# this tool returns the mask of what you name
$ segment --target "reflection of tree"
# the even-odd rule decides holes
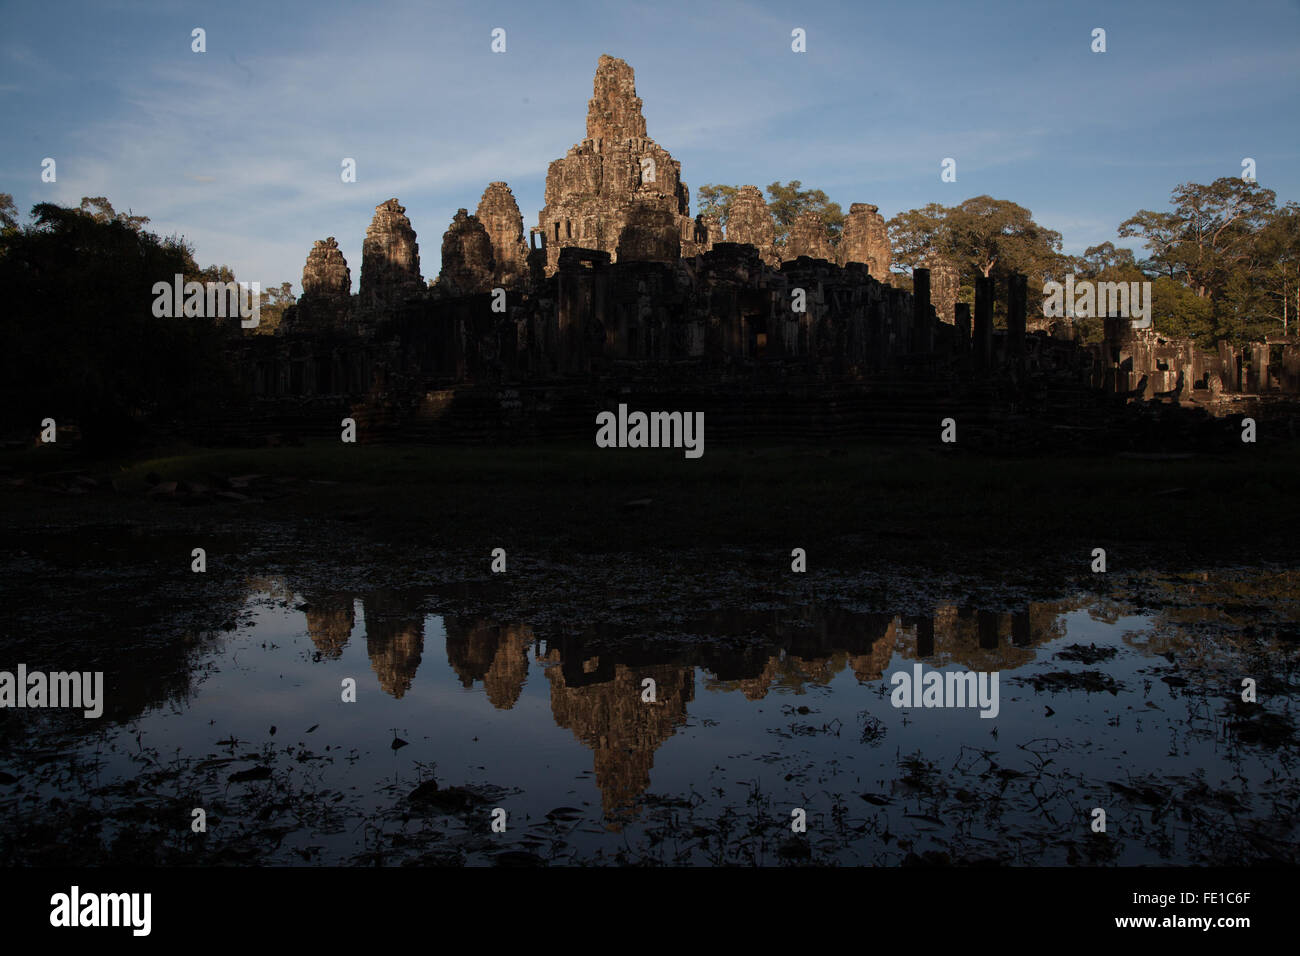
[[[567,728],[594,751],[594,770],[607,817],[631,807],[649,785],[654,752],[685,720],[687,703],[693,699],[694,667],[671,664],[632,666],[615,665],[613,679],[570,687],[560,666],[548,667],[546,673],[551,683],[551,709],[557,725]],[[652,678],[656,684],[656,703],[642,701],[642,680]],[[552,649],[545,660],[555,665],[560,662],[559,653]]]
[[[377,591],[365,595],[362,600],[365,618],[367,652],[382,689],[399,700],[409,689],[420,663],[423,646],[423,615],[410,610],[413,604],[392,591]]]
[[[148,561],[117,570],[130,586],[104,587],[104,551],[141,547],[125,532],[120,539],[105,531],[89,545],[51,534],[47,546],[72,555],[57,576],[6,564],[4,601],[6,670],[13,671],[17,662],[26,661],[32,671],[46,669],[32,662],[45,659],[49,670],[103,673],[102,717],[85,720],[82,708],[7,711],[0,719],[0,752],[31,748],[47,732],[74,739],[99,733],[111,724],[133,720],[152,709],[178,703],[185,704],[209,670],[196,666],[218,649],[225,638],[238,634],[237,621],[250,596],[250,583],[237,575],[194,575],[192,600],[178,601],[172,592],[173,578]],[[74,588],[77,601],[66,599]]]
[[[1120,618],[1129,612],[1126,606],[1118,602],[1104,598],[1093,599],[1088,608],[1089,619],[1109,625],[1114,625]]]
[[[511,709],[520,697],[528,672],[528,647],[533,641],[532,629],[525,625],[497,625],[481,619],[472,620],[447,617],[445,621],[447,654],[449,662],[464,687],[470,688],[475,680],[482,680],[487,696],[494,707],[504,710]]]
[[[1191,665],[1205,657],[1221,658],[1224,642],[1250,647],[1255,653],[1271,654],[1285,649],[1287,633],[1293,643],[1296,630],[1294,608],[1300,604],[1300,572],[1253,569],[1240,572],[1197,572],[1159,577],[1150,583],[1151,594],[1146,603],[1156,608],[1150,630],[1125,634],[1124,642],[1148,654],[1176,653],[1183,665]],[[1207,639],[1212,639],[1216,647],[1205,646]]]

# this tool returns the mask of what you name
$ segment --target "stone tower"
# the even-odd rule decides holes
[[[508,289],[520,286],[528,278],[527,253],[523,232],[523,219],[514,196],[505,182],[496,181],[489,184],[481,199],[475,215],[483,225],[491,241],[492,257],[495,263],[493,284]]]
[[[333,236],[315,242],[308,256],[303,270],[302,287],[304,297],[348,297],[351,293],[350,269]]]
[[[878,212],[878,206],[862,203],[852,203],[838,247],[840,265],[845,265],[850,262],[860,262],[868,265],[870,274],[880,282],[888,282],[891,262],[891,253],[887,230],[884,219]]]
[[[378,205],[363,242],[360,293],[362,304],[372,307],[388,306],[421,291],[424,287],[420,272],[419,251],[415,233],[402,205],[394,198]]]
[[[832,261],[834,257],[827,228],[822,218],[813,211],[807,210],[799,215],[791,225],[789,236],[782,255],[783,260],[792,261],[801,256]]]
[[[714,244],[724,241],[722,228],[720,220],[716,215],[708,214],[698,214],[695,220],[695,242],[700,252],[708,252]]]
[[[726,226],[726,241],[732,243],[745,243],[756,247],[763,262],[772,267],[779,265],[779,259],[775,245],[775,225],[770,211],[759,188],[750,184],[740,188],[731,203]]]
[[[302,292],[292,326],[299,329],[321,330],[347,326],[350,307],[351,285],[350,270],[334,236],[315,242],[305,262],[302,277]]]
[[[688,214],[689,192],[680,178],[680,164],[647,135],[641,100],[636,95],[633,70],[625,61],[602,54],[595,77],[593,96],[589,103],[586,138],[549,166],[545,190],[545,206],[539,215],[539,226],[546,248],[546,275],[556,272],[560,248],[573,246],[609,252],[613,259],[680,257],[683,241],[694,246],[694,222]]]
[[[440,290],[452,295],[468,295],[488,292],[493,287],[495,271],[492,242],[488,231],[476,216],[470,216],[464,208],[458,210],[442,241],[442,269],[437,283]]]

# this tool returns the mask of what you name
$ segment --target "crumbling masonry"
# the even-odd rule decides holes
[[[278,336],[248,336],[236,346],[247,391],[265,401],[309,400],[347,409],[361,402],[380,419],[397,421],[413,412],[434,417],[457,388],[587,382],[587,390],[631,382],[700,389],[731,381],[786,390],[804,383],[931,382],[930,392],[992,376],[1016,384],[1037,373],[1136,398],[1179,402],[1218,401],[1237,392],[1300,391],[1300,342],[1270,342],[1244,356],[1227,349],[1209,355],[1111,320],[1105,344],[1083,349],[1070,340],[1070,329],[1028,331],[1029,295],[1023,276],[1011,276],[1002,292],[990,279],[976,279],[974,310],[958,301],[959,277],[953,264],[933,257],[913,272],[911,293],[890,284],[890,247],[884,219],[874,204],[852,203],[839,241],[833,245],[820,218],[806,214],[793,223],[785,247],[778,247],[772,215],[757,186],[742,186],[730,205],[725,234],[716,216],[689,216],[689,194],[678,162],[648,135],[631,67],[620,59],[600,57],[583,140],[548,167],[544,207],[526,243],[519,207],[505,182],[489,183],[473,215],[460,209],[443,237],[441,274],[427,286],[421,276],[416,232],[396,198],[378,205],[363,246],[359,296],[349,296],[350,271],[333,237],[315,243],[304,267],[302,299],[287,311]],[[1006,330],[994,329],[994,299],[1004,297]]]

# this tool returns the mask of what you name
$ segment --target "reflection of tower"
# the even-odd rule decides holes
[[[532,629],[524,625],[497,625],[481,620],[471,621],[447,617],[445,621],[447,654],[449,662],[465,687],[471,687],[475,680],[482,680],[489,701],[498,709],[509,710],[517,702],[527,677],[528,665],[528,648],[533,639]]]
[[[768,657],[760,674],[755,677],[742,679],[736,682],[742,692],[747,699],[753,701],[765,698],[769,688],[779,672],[780,660],[778,656],[773,655]]]
[[[594,769],[606,816],[631,807],[649,785],[654,752],[685,720],[687,703],[694,698],[694,667],[667,664],[630,667],[616,663],[612,680],[569,687],[559,665],[545,670],[550,681],[552,713],[558,725],[569,729],[594,751]],[[642,680],[652,678],[656,684],[656,703],[642,701]],[[552,650],[547,656],[547,661],[559,664],[559,651]]]
[[[319,598],[304,595],[308,608],[305,612],[308,633],[314,645],[324,658],[338,659],[349,640],[356,620],[352,595],[344,593],[333,593]]]
[[[850,666],[859,682],[868,683],[881,680],[885,666],[887,666],[894,653],[897,637],[897,619],[890,619],[883,635],[878,638],[867,653],[854,656],[850,660]]]
[[[365,617],[367,652],[382,689],[395,698],[401,699],[409,688],[420,663],[423,644],[423,616],[410,610],[410,604],[393,592],[383,591],[369,594],[362,598]]]

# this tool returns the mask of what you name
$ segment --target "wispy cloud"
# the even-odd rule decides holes
[[[1187,0],[1176,18],[1158,17],[1135,4],[1098,0],[1086,16],[1026,2],[918,3],[904,6],[743,2],[578,3],[568,18],[523,1],[453,9],[412,0],[366,8],[325,0],[286,11],[262,3],[234,0],[178,13],[168,4],[82,4],[56,17],[39,7],[5,12],[12,22],[0,44],[0,177],[22,206],[48,200],[75,205],[83,195],[102,195],[195,242],[201,263],[222,262],[263,283],[297,279],[313,240],[335,235],[358,281],[361,243],[375,205],[394,195],[405,204],[420,237],[425,275],[436,275],[441,236],[457,207],[474,208],[487,181],[509,181],[530,226],[541,208],[546,167],[582,138],[597,55],[625,56],[635,69],[650,133],[681,162],[687,184],[799,179],[843,203],[873,201],[888,215],[930,201],[955,202],[983,192],[1020,202],[1077,248],[1112,238],[1116,224],[1140,208],[1160,208],[1176,182],[1231,174],[1239,153],[1259,159],[1262,178],[1285,199],[1300,197],[1300,135],[1294,124],[1297,10],[1276,0],[1262,0],[1239,22],[1209,0]],[[1086,42],[1094,21],[1108,26],[1111,51],[1092,56]],[[39,162],[47,154],[60,162],[58,183],[41,183]],[[189,30],[197,24],[208,30],[206,54],[190,52]],[[939,162],[950,155],[958,162],[958,183],[940,183]],[[508,30],[508,53],[490,52],[490,29]],[[808,53],[790,51],[790,30],[807,29]],[[357,160],[357,183],[339,181],[343,157]]]

